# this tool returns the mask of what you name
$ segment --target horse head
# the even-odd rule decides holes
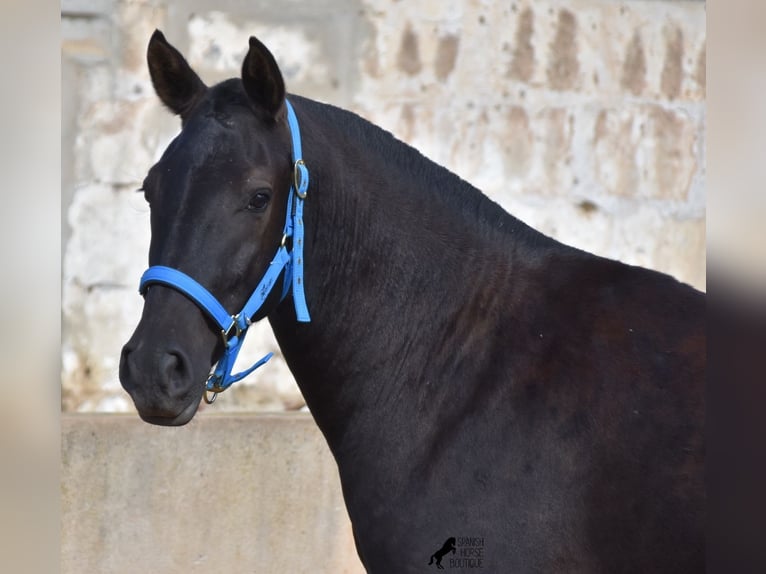
[[[294,178],[284,82],[273,56],[257,39],[251,38],[240,79],[230,79],[208,88],[179,53],[157,30],[148,44],[147,60],[156,94],[168,109],[181,117],[182,129],[147,175],[141,188],[150,207],[151,240],[149,254],[149,268],[171,268],[197,281],[230,315],[244,306],[284,239],[284,226],[291,187]],[[156,280],[142,287],[145,299],[142,315],[134,333],[121,352],[120,379],[144,421],[165,425],[183,425],[195,415],[212,365],[220,359],[226,348],[228,334],[188,293]],[[268,293],[255,316],[246,318],[248,324],[265,316],[280,303],[279,287]]]

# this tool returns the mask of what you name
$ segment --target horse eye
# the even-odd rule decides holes
[[[246,209],[249,211],[256,212],[260,212],[264,211],[270,201],[271,197],[269,190],[265,189],[261,189],[256,192],[250,199]]]

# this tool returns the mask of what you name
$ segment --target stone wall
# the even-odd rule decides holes
[[[277,3],[264,0],[62,0],[64,98],[62,148],[63,298],[62,403],[66,411],[128,411],[133,408],[117,379],[118,352],[139,319],[142,302],[135,288],[145,266],[149,237],[147,205],[134,191],[179,127],[178,120],[162,109],[152,90],[145,63],[145,48],[152,30],[161,28],[208,84],[237,74],[251,34],[263,39],[277,57],[290,91],[349,108],[387,129],[480,188],[516,216],[549,235],[598,254],[664,271],[699,288],[705,287],[705,3],[680,1],[530,0],[495,2],[476,0],[293,0]],[[279,410],[301,408],[303,401],[280,356],[219,399],[216,410]],[[242,362],[277,347],[265,323],[249,336]]]

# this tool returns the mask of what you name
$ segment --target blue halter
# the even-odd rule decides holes
[[[237,374],[231,373],[253,317],[260,309],[284,269],[285,273],[281,301],[291,290],[298,322],[311,322],[305,298],[303,271],[304,228],[303,223],[303,203],[306,196],[309,182],[309,173],[302,156],[300,132],[298,122],[292,105],[285,99],[288,122],[292,138],[293,172],[293,181],[288,195],[287,212],[281,244],[263,277],[239,313],[231,316],[219,301],[206,289],[191,277],[178,270],[160,265],[149,267],[141,277],[139,291],[143,296],[151,284],[160,284],[176,289],[192,300],[215,321],[220,328],[225,350],[206,382],[205,402],[213,403],[217,395],[267,362],[274,353],[269,353],[247,369]],[[292,249],[288,252],[287,241],[292,237]],[[212,398],[208,398],[208,393],[213,393]]]

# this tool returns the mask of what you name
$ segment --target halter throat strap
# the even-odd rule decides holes
[[[302,156],[300,129],[294,110],[289,101],[285,100],[288,124],[292,142],[293,176],[288,198],[287,210],[282,242],[264,275],[239,313],[232,315],[224,307],[210,292],[193,278],[176,269],[160,265],[148,267],[140,279],[139,292],[144,296],[149,286],[157,284],[172,288],[184,294],[207,314],[220,328],[225,350],[223,356],[216,364],[206,383],[205,402],[213,403],[217,395],[267,362],[274,353],[269,353],[245,370],[233,375],[233,367],[253,318],[260,310],[284,270],[282,301],[291,293],[298,322],[311,322],[304,293],[303,254],[304,242],[303,205],[309,185],[309,173]],[[291,250],[286,246],[291,238]]]

